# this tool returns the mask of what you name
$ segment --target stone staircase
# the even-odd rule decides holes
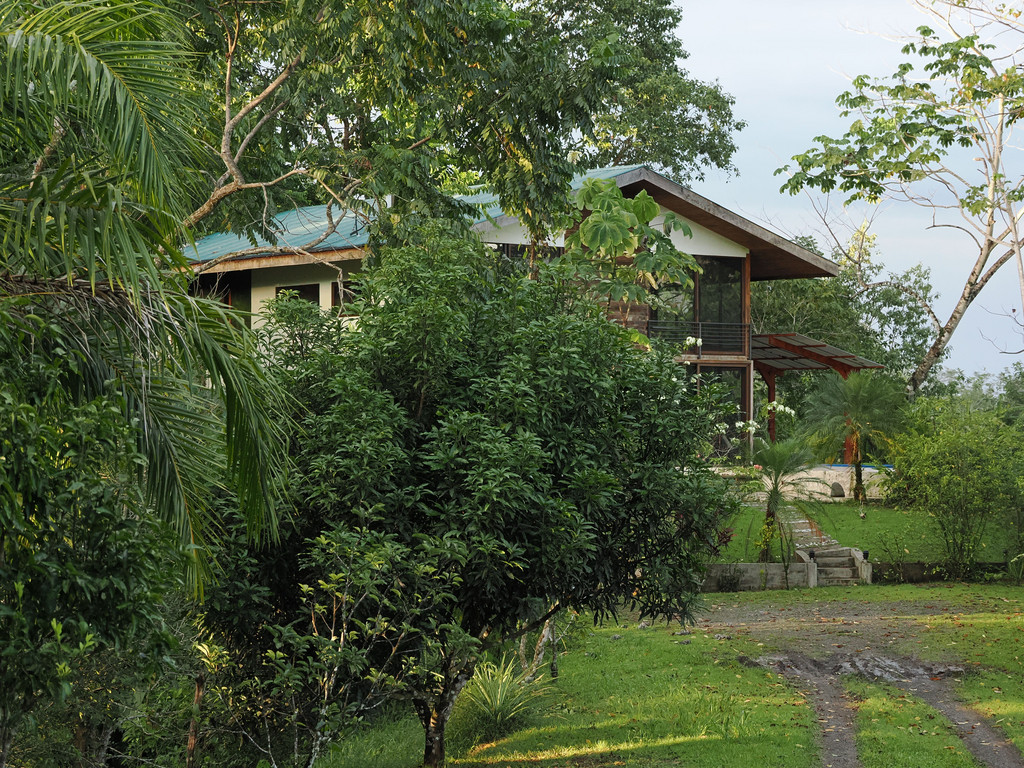
[[[846,586],[855,585],[863,581],[870,583],[870,564],[864,562],[860,551],[849,547],[830,546],[824,549],[814,549],[814,561],[817,565],[817,576],[818,586]],[[867,574],[863,572],[867,565]]]

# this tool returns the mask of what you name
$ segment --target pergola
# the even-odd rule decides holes
[[[821,341],[796,333],[779,333],[775,334],[756,334],[751,337],[751,357],[753,365],[767,384],[769,401],[774,401],[776,394],[776,378],[788,371],[833,370],[846,379],[851,372],[867,369],[879,369],[885,367],[877,363]],[[768,431],[771,441],[775,441],[775,418],[773,412],[769,417]]]

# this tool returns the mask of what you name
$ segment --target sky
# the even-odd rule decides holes
[[[677,32],[690,56],[683,64],[698,79],[719,82],[735,99],[734,113],[749,125],[737,135],[736,177],[713,171],[705,180],[690,183],[694,191],[785,236],[809,234],[825,245],[821,223],[808,196],[779,193],[784,178],[772,175],[793,156],[812,148],[815,135],[841,136],[850,120],[840,118],[834,98],[849,88],[851,78],[861,74],[888,76],[903,59],[901,38],[929,20],[905,0],[779,0],[735,0],[722,4],[696,0],[682,0],[683,22]],[[935,309],[943,320],[949,315],[977,252],[971,253],[972,243],[948,229],[929,229],[930,214],[907,203],[884,202],[874,214],[871,230],[877,234],[877,258],[888,270],[901,271],[919,262],[931,267],[933,283],[940,295]],[[984,371],[996,373],[1024,357],[1000,352],[1024,348],[1024,337],[1005,315],[1022,304],[1015,267],[1008,263],[973,303],[952,339],[952,352],[944,365],[970,374]],[[856,226],[871,211],[863,206],[845,218]],[[833,195],[829,207],[841,211],[842,197]]]

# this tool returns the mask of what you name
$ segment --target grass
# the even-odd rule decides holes
[[[845,683],[846,692],[858,701],[857,724],[857,751],[864,768],[890,768],[895,765],[904,768],[974,768],[977,764],[958,738],[952,725],[928,705],[892,686],[870,683],[858,678],[846,678]]]
[[[816,503],[805,505],[808,516],[816,520],[822,529],[841,545],[871,551],[871,560],[892,562],[901,558],[907,562],[940,562],[943,558],[942,543],[928,514],[917,510],[900,510],[873,503],[864,505],[848,502]],[[764,518],[764,508],[755,506],[743,508],[731,523],[735,536],[723,553],[722,559],[727,562],[751,562],[757,559],[756,541]],[[1005,526],[990,524],[983,542],[983,562],[1005,562],[1008,549],[1013,549],[1012,534]],[[863,510],[865,518],[859,517]]]
[[[416,768],[422,764],[424,741],[423,729],[418,720],[410,712],[401,714],[390,713],[367,726],[356,730],[332,745],[328,754],[317,762],[317,768]]]
[[[639,629],[634,621],[629,626],[595,628],[561,662],[561,673],[556,683],[556,713],[497,742],[479,745],[465,755],[449,761],[449,765],[477,768],[495,765],[504,768],[552,768],[564,766],[716,766],[747,763],[751,755],[758,755],[759,765],[799,768],[816,765],[813,710],[803,696],[778,675],[743,665],[737,659],[737,650],[756,655],[759,647],[743,640],[724,641],[698,633],[684,636],[672,634],[679,626]],[[372,765],[384,768],[410,768],[416,764],[422,747],[419,741],[405,757],[367,758],[363,744],[376,745],[380,740],[363,741],[368,735],[360,734],[322,764],[325,768],[353,768]],[[404,724],[398,730],[394,752],[407,750]]]
[[[807,767],[819,765],[814,709],[797,688],[774,672],[742,665],[739,656],[757,656],[773,648],[755,643],[740,627],[728,641],[698,631],[678,636],[678,626],[640,629],[633,620],[628,625],[597,628],[583,634],[561,660],[553,715],[533,718],[523,729],[449,759],[449,765],[465,768],[571,768],[751,765]],[[891,604],[892,618],[904,639],[885,652],[967,665],[971,672],[963,677],[957,694],[968,706],[993,717],[1020,749],[1024,742],[1024,590],[1008,585],[943,584],[874,586],[711,595],[712,604],[748,606],[752,617],[762,610],[814,605],[854,613],[867,602]],[[897,765],[953,768],[970,765],[942,717],[900,691],[858,679],[848,679],[848,690],[860,701],[858,745],[865,768]],[[382,722],[343,741],[319,768],[412,768],[420,763],[423,731],[412,717]]]
[[[627,766],[744,764],[745,756],[764,755],[763,765],[809,766],[814,763],[813,714],[804,697],[775,675],[739,664],[736,650],[757,655],[754,643],[719,640],[699,633],[683,636],[672,634],[677,627],[640,629],[635,624],[597,629],[563,660],[557,686],[562,698],[557,717],[525,729],[500,742],[480,746],[454,764],[464,766]]]
[[[993,718],[1013,742],[1024,751],[1024,612],[1024,590],[1018,587],[1006,587],[1002,593],[992,588],[985,591],[985,598],[976,594],[965,598],[957,611],[917,622],[926,628],[932,645],[927,651],[938,650],[961,658],[975,672],[963,679],[957,695],[970,707]]]

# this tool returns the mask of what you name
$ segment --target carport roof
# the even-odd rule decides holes
[[[797,333],[781,333],[777,334],[756,334],[751,337],[751,358],[760,372],[781,373],[787,371],[819,370],[830,369],[837,371],[845,378],[851,372],[866,369],[879,369],[885,366],[826,343]]]

